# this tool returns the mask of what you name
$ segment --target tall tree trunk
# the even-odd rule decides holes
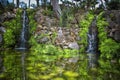
[[[53,7],[53,11],[54,10],[56,15],[58,19],[60,19],[61,13],[61,9],[58,3],[60,1],[58,0],[51,0],[51,3]]]
[[[17,8],[19,8],[19,0],[16,0]]]
[[[31,0],[29,0],[29,5],[28,5],[30,9],[30,4]]]
[[[37,7],[39,7],[39,0],[36,0]]]

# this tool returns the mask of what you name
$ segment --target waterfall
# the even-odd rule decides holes
[[[17,44],[17,48],[14,48],[18,50],[23,54],[21,54],[21,58],[22,72],[22,77],[21,75],[22,79],[22,80],[26,80],[26,76],[25,65],[25,52],[28,46],[28,42],[27,42],[29,38],[29,22],[26,9],[24,8],[23,7],[22,18],[22,27],[19,37],[19,43]]]
[[[23,9],[22,16],[22,29],[20,35],[18,46],[17,50],[18,49],[27,49],[27,47],[28,43],[27,45],[29,31],[28,28],[28,22],[29,24],[27,13],[25,9]]]
[[[88,54],[88,67],[92,68],[96,66],[98,62],[97,63],[98,55],[98,32],[96,23],[96,19],[97,21],[96,17],[95,17],[91,24],[89,28],[88,35],[87,33],[88,37],[88,44],[87,51],[86,51]]]

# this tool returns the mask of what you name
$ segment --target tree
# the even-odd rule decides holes
[[[60,19],[61,13],[61,9],[58,3],[60,1],[58,0],[51,0],[51,3],[53,7],[53,11],[54,10],[56,15],[58,19]]]
[[[39,7],[39,0],[36,0],[37,7]]]
[[[19,0],[16,0],[16,1],[17,6],[15,7],[19,8]]]
[[[29,4],[28,6],[30,9],[30,4],[31,0],[29,0]]]

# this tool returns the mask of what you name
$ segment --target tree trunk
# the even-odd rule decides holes
[[[19,8],[19,0],[16,0],[17,8]]]
[[[39,7],[39,0],[36,0],[37,7]]]
[[[51,0],[51,3],[53,7],[53,11],[54,10],[56,15],[58,19],[60,19],[61,13],[61,9],[58,3],[60,1],[58,0]]]
[[[30,9],[30,4],[31,0],[29,0],[29,5],[28,5]]]

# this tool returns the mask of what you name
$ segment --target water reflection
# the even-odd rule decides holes
[[[23,80],[26,80],[26,76],[24,75],[26,75],[25,70],[25,53],[23,52],[21,57],[22,67],[22,74]]]
[[[4,72],[1,74],[3,74],[2,79],[0,76],[0,80],[109,80],[107,79],[114,80],[118,80],[118,79],[120,75],[119,63],[111,64],[112,63],[108,60],[104,61],[105,60],[100,60],[100,66],[97,68],[93,68],[89,70],[88,71],[88,66],[89,60],[87,59],[87,55],[83,54],[78,55],[74,54],[74,56],[71,52],[71,55],[66,57],[66,54],[52,55],[43,54],[37,53],[33,51],[26,52],[22,52],[10,50],[5,51],[1,52],[1,54],[3,57],[3,64],[5,68]]]
[[[1,53],[2,57],[3,55],[3,66],[5,69],[3,73],[1,74],[3,75],[2,78],[3,76],[2,80],[26,80],[24,79],[25,77],[25,67],[24,69],[25,63],[24,61],[25,57],[25,51],[24,53],[22,52],[17,51],[13,50],[7,50],[2,52]],[[0,79],[1,80],[1,77]]]

